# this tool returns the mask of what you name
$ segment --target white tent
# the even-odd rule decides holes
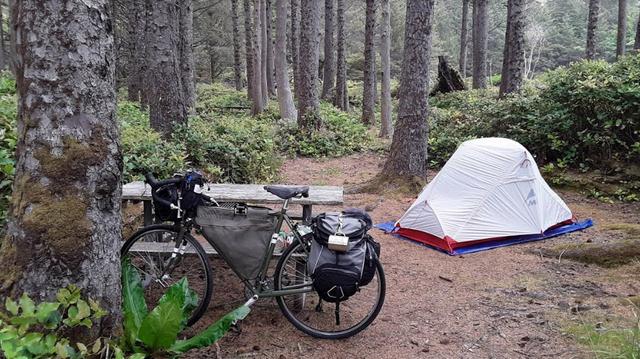
[[[463,142],[434,179],[428,184],[418,198],[396,224],[398,234],[450,251],[458,247],[514,236],[540,234],[551,227],[563,223],[570,223],[573,217],[571,211],[558,195],[544,181],[531,154],[520,144],[512,140],[501,138],[484,138]]]

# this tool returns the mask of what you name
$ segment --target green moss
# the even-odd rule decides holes
[[[625,232],[628,236],[636,239],[640,239],[640,228],[640,224],[618,223],[611,224],[606,224],[602,227],[608,230],[616,230]]]
[[[585,263],[594,264],[604,267],[616,267],[631,263],[635,260],[640,259],[640,240],[634,239],[628,239],[610,243],[576,243],[559,245],[542,251],[546,256],[560,257]]]
[[[45,147],[38,148],[35,153],[35,158],[39,160],[42,171],[44,176],[59,184],[68,184],[83,179],[86,175],[86,169],[91,166],[97,165],[101,162],[105,155],[107,146],[104,140],[97,134],[92,137],[91,144],[87,143],[82,143],[71,137],[65,137],[63,140],[63,149],[61,155],[54,155],[49,148]]]

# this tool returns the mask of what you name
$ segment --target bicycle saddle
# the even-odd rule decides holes
[[[303,197],[308,197],[309,186],[299,186],[295,187],[291,186],[264,186],[265,190],[282,199],[289,199],[300,195]]]

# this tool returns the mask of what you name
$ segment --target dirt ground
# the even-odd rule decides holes
[[[462,256],[451,256],[374,230],[373,235],[382,245],[382,259],[387,281],[387,293],[384,306],[379,316],[369,328],[355,337],[339,341],[318,340],[307,336],[295,329],[280,312],[274,300],[265,300],[256,305],[237,331],[230,332],[218,345],[189,353],[188,358],[384,358],[582,358],[590,355],[564,330],[573,324],[602,322],[604,326],[613,325],[621,318],[631,318],[630,307],[624,305],[624,298],[640,295],[640,262],[613,269],[608,269],[543,255],[541,250],[563,243],[615,241],[623,237],[623,233],[606,229],[606,223],[640,224],[640,204],[606,204],[574,192],[558,191],[578,218],[593,218],[597,225],[584,231],[544,241],[513,246]],[[288,160],[283,167],[281,184],[350,185],[368,180],[380,170],[384,159],[375,154],[359,154],[344,158],[320,160],[308,159]],[[243,301],[243,287],[227,267],[218,260],[214,260],[214,295],[208,312],[193,330],[202,329]],[[418,192],[410,196],[387,193],[382,195],[366,194],[346,194],[344,206],[367,208],[376,223],[398,219],[411,204]],[[317,212],[337,208],[313,208]]]

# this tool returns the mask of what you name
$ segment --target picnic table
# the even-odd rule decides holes
[[[283,200],[263,189],[264,185],[250,184],[205,184],[203,193],[212,197],[219,202],[238,202],[252,204],[281,204]],[[289,204],[298,205],[302,206],[302,215],[298,218],[307,221],[311,219],[313,205],[343,205],[343,188],[338,186],[309,186],[309,197],[305,198],[294,198],[290,200]],[[150,186],[141,181],[128,183],[123,186],[122,200],[142,201],[144,210],[144,226],[149,225],[153,223],[151,188]]]

